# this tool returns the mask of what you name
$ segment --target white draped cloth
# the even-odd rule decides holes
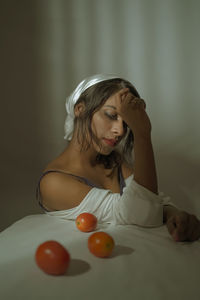
[[[114,193],[108,189],[92,188],[79,205],[71,209],[65,210],[46,212],[45,213],[52,216],[68,220],[75,220],[78,215],[84,212],[89,212],[93,214],[97,217],[99,223],[124,224],[128,225],[129,224],[147,227],[155,227],[163,225],[163,209],[164,205],[170,205],[174,206],[169,197],[166,197],[163,193],[155,194],[139,184],[133,179],[133,174],[125,180],[126,184],[123,190],[123,194]]]

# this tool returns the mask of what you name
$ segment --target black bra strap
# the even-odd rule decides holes
[[[43,210],[48,211],[43,205],[41,201],[40,184],[41,180],[46,174],[55,172],[59,173],[63,173],[74,177],[88,185],[92,187],[101,188],[86,178],[76,175],[60,170],[48,170],[42,174],[39,180],[36,190],[36,199],[37,199],[39,204]],[[125,181],[123,177],[121,167],[119,167],[118,170],[118,175],[120,187],[120,195],[124,194],[123,193],[123,188],[126,186]]]

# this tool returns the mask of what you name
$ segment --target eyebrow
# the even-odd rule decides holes
[[[109,107],[115,109],[116,111],[116,107],[111,105],[105,105],[105,107]]]

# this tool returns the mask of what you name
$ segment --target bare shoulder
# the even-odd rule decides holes
[[[132,175],[133,173],[133,167],[127,163],[125,162],[123,163],[122,164],[122,172],[123,176],[125,179]]]
[[[54,172],[50,172],[44,176],[41,180],[40,185],[40,191],[43,204],[51,211],[56,210],[63,210],[72,208],[78,206],[87,194],[91,189],[91,187],[73,177],[69,175],[64,173]]]

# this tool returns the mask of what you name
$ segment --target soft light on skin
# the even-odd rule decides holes
[[[126,129],[124,125],[123,119],[118,115],[117,110],[115,103],[115,99],[111,96],[105,103],[93,116],[91,125],[94,133],[99,140],[100,141],[101,149],[94,141],[94,147],[96,151],[101,153],[102,154],[107,155],[111,153],[114,149],[114,148],[121,140],[125,135],[126,133]],[[112,143],[114,144],[114,141],[118,142],[114,145],[112,145]]]

